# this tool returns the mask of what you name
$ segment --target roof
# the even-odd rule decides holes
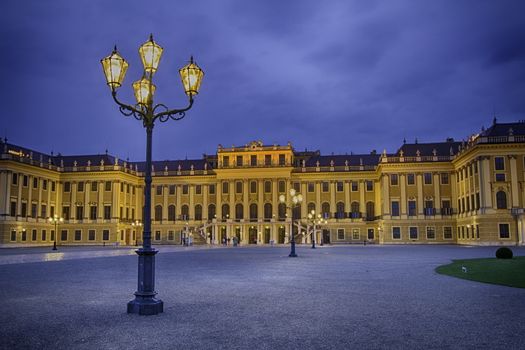
[[[210,162],[208,162],[204,159],[187,159],[185,160],[172,160],[156,161],[152,161],[152,164],[154,171],[163,171],[167,168],[168,171],[175,171],[179,170],[179,165],[181,171],[187,171],[191,170],[192,165],[194,170],[205,170],[205,164],[207,164],[206,170],[211,170],[212,166]],[[146,167],[146,162],[145,161],[141,162],[132,162],[133,167],[137,166],[139,172],[144,172]]]
[[[320,156],[322,155],[314,156],[310,157],[305,163],[305,167],[313,167],[317,166],[317,162],[319,162],[319,166],[331,166],[331,162],[333,161],[333,166],[352,166],[369,165],[373,166],[378,165],[380,156],[380,154],[353,154],[351,155],[328,155]]]
[[[448,156],[452,154],[456,154],[461,143],[462,142],[449,141],[444,142],[428,143],[404,143],[398,150],[396,155],[399,155],[403,152],[404,157],[427,156]]]
[[[490,127],[482,132],[482,136],[492,137],[497,136],[525,135],[525,122],[507,123],[496,123],[495,119],[495,123]]]

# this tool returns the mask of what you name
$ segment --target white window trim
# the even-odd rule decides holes
[[[442,227],[443,239],[443,240],[447,240],[448,241],[453,240],[454,233],[453,230],[453,226],[450,226],[446,225]],[[445,235],[445,228],[448,227],[451,229],[451,238],[446,238]]]
[[[436,240],[436,227],[432,225],[428,225],[430,226],[425,226],[425,238],[428,240],[434,240],[432,241]],[[434,234],[434,238],[428,238],[428,228],[433,228]]]
[[[392,240],[402,240],[402,233],[401,226],[392,226],[391,229],[391,234]],[[395,238],[394,235],[394,228],[399,228],[399,238]]]
[[[360,241],[361,237],[360,232],[360,228],[353,228],[352,231],[352,240],[356,240]],[[357,232],[359,236],[358,238],[354,238],[354,231],[356,231]]]
[[[499,222],[497,223],[498,227],[498,239],[507,241],[512,239],[511,224],[508,222]],[[500,228],[500,224],[507,224],[509,228],[509,237],[507,238],[502,238],[501,235]]]
[[[337,240],[342,241],[346,240],[346,230],[343,228],[337,228],[336,234]],[[343,238],[339,238],[339,231],[342,230],[343,232]]]
[[[408,229],[408,239],[411,240],[418,240],[420,239],[419,232],[419,227],[417,226],[409,226]],[[416,232],[417,234],[416,238],[411,238],[410,235],[410,229],[412,228],[416,228]]]

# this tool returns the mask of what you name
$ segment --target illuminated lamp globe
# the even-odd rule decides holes
[[[285,201],[285,197],[282,193],[279,197],[279,201],[282,203],[286,202]]]
[[[139,48],[139,54],[141,58],[145,71],[153,75],[157,70],[163,50],[163,48],[154,41],[151,34],[149,40],[145,43]]]
[[[143,78],[141,80],[137,81],[132,84],[136,99],[139,104],[147,105],[152,99],[155,92],[156,87],[149,79]]]
[[[113,52],[108,56],[102,59],[101,62],[106,79],[108,86],[113,90],[115,90],[122,85],[126,72],[128,68],[128,63],[119,55],[115,46]]]
[[[193,57],[190,58],[190,63],[179,70],[179,72],[185,92],[189,96],[197,95],[200,88],[201,83],[204,73],[200,67],[193,61]]]

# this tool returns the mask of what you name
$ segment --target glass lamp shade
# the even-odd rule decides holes
[[[154,40],[151,34],[149,40],[145,43],[139,48],[139,52],[145,71],[151,74],[155,73],[158,67],[163,50],[163,48],[153,41]]]
[[[179,70],[179,71],[185,92],[188,96],[196,95],[198,93],[204,73],[197,64],[193,62],[193,57],[190,58],[190,63]]]
[[[309,220],[310,219],[312,219],[312,215],[310,212],[308,215]]]
[[[137,81],[132,84],[136,99],[138,103],[146,105],[152,100],[156,87],[149,79],[143,78],[141,80]]]
[[[295,196],[296,192],[297,191],[293,188],[291,188],[289,192],[291,196]]]
[[[292,199],[292,201],[295,205],[296,204],[299,202],[299,198],[296,196],[295,195]]]
[[[298,202],[301,203],[303,201],[303,197],[302,194],[298,194],[297,197]]]
[[[282,193],[279,197],[279,201],[282,203],[286,202],[285,201],[285,197]]]
[[[102,59],[101,62],[106,79],[107,83],[112,90],[116,89],[121,86],[128,68],[128,63],[117,53],[116,46],[112,53],[108,56]]]
[[[315,210],[311,210],[311,215],[314,216],[315,214]]]

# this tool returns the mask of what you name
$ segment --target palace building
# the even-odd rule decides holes
[[[154,161],[152,191],[152,244],[180,244],[191,236],[195,244],[219,244],[225,239],[236,237],[241,244],[287,244],[292,231],[298,243],[310,243],[312,238],[307,216],[313,209],[326,219],[315,230],[315,242],[327,244],[369,243],[386,244],[425,244],[524,245],[525,167],[525,122],[499,123],[495,120],[491,127],[460,142],[451,139],[433,143],[403,143],[395,153],[323,155],[319,152],[297,151],[290,145],[267,145],[257,141],[241,146],[228,148],[219,145],[215,154],[192,160]],[[0,245],[52,245],[55,239],[59,245],[121,244],[134,245],[141,243],[145,162],[124,161],[108,154],[72,156],[46,154],[9,143],[5,140],[0,142]],[[278,200],[281,194],[288,196],[291,187],[303,196],[303,201],[292,209]],[[54,224],[48,219],[57,216],[64,219]]]

